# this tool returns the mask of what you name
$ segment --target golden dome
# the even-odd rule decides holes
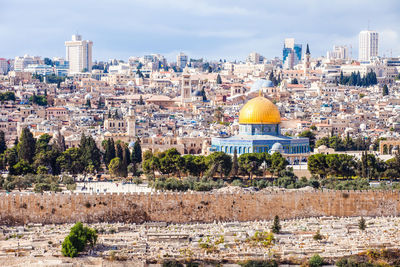
[[[259,96],[248,101],[243,107],[240,111],[239,116],[239,124],[279,124],[281,121],[280,114],[278,109],[269,99]]]

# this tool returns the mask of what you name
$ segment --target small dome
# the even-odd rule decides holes
[[[134,147],[135,143],[135,141],[134,143],[133,141],[129,143],[128,147],[130,148]]]
[[[273,104],[269,99],[259,96],[248,101],[243,107],[240,111],[239,116],[239,124],[279,124],[281,121],[281,119],[279,111],[275,104]]]
[[[202,92],[198,90],[197,90],[193,92],[193,96],[194,96],[198,97],[203,96]]]
[[[318,150],[326,150],[327,148],[327,146],[326,145],[322,145],[318,147]]]
[[[257,92],[261,89],[263,88],[274,87],[272,81],[264,79],[260,79],[256,81],[255,81],[251,87],[250,92]]]
[[[284,149],[282,144],[278,142],[276,144],[275,142],[269,152],[271,154],[276,153],[274,152],[284,153]]]

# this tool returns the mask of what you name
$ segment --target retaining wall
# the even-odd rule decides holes
[[[400,192],[395,191],[323,191],[264,192],[246,193],[205,193],[201,192],[185,193],[168,193],[90,194],[47,193],[43,194],[0,194],[0,224],[15,225],[30,223],[74,223],[78,221],[87,222],[113,222],[142,223],[148,221],[157,221],[177,223],[194,222],[269,220],[278,215],[283,219],[324,216],[400,216]]]

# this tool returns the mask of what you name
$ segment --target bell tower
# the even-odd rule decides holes
[[[310,59],[311,55],[309,47],[309,45],[307,44],[305,56],[304,63],[304,71],[306,75],[309,72],[310,68],[310,62],[311,64]]]
[[[186,68],[185,68],[182,75],[181,86],[181,101],[182,103],[185,102],[191,98],[191,76],[188,72]]]

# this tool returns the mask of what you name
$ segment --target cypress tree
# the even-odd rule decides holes
[[[113,139],[108,139],[106,142],[104,158],[104,162],[107,168],[110,162],[114,157],[115,159],[115,147]]]
[[[123,159],[123,153],[124,155],[122,144],[121,146],[121,142],[117,142],[116,149],[116,157],[121,158],[119,159]]]
[[[36,140],[33,136],[33,135],[27,127],[24,127],[22,131],[19,143],[18,144],[18,156],[20,160],[24,160],[28,162],[28,163],[32,163],[35,155],[36,145]]]
[[[384,96],[389,95],[389,90],[387,85],[385,84],[383,87],[382,91],[382,95]]]
[[[232,171],[231,176],[233,177],[237,177],[239,169],[237,153],[237,149],[235,147],[234,152],[232,164]]]
[[[216,79],[216,83],[218,84],[222,84],[222,80],[220,74],[218,74]]]
[[[142,162],[142,152],[139,138],[135,143],[131,154],[131,162],[133,166],[133,171],[134,175],[136,174],[137,166],[138,165]]]
[[[140,141],[139,139],[135,142],[131,156],[131,162],[134,163],[138,164],[142,162],[142,151],[140,143]]]
[[[130,153],[129,149],[125,144],[123,147],[123,156],[122,161],[121,172],[122,176],[126,177],[128,173],[128,172],[127,168],[130,163]]]
[[[92,136],[87,137],[83,134],[82,133],[81,141],[79,149],[80,149],[82,162],[84,164],[86,171],[90,172],[95,170],[99,171],[100,170],[101,162],[101,153],[94,140]]]
[[[3,153],[7,148],[5,139],[5,135],[4,131],[0,131],[0,154],[4,154]]]
[[[279,217],[277,214],[274,219],[273,224],[271,230],[273,233],[278,234],[280,233],[281,229],[281,227]]]
[[[366,228],[366,220],[362,217],[361,217],[358,223],[358,226],[361,231],[364,231]]]

